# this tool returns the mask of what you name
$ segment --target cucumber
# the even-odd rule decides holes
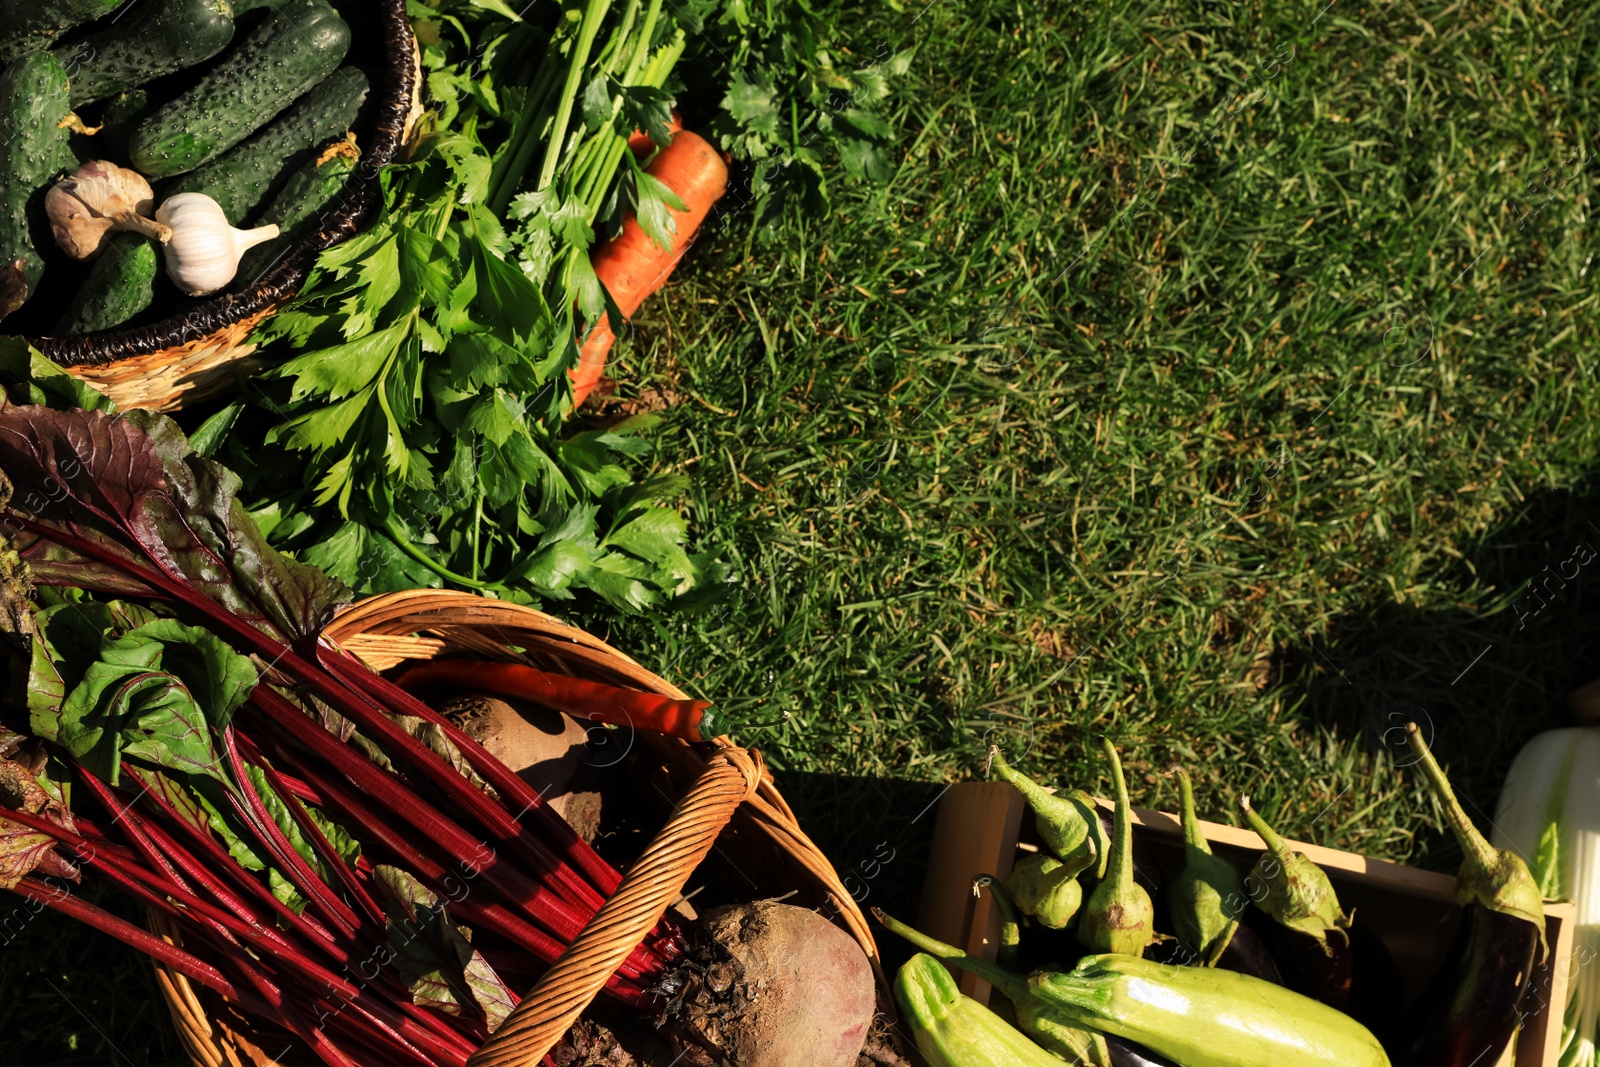
[[[165,177],[190,171],[241,142],[335,70],[349,49],[350,28],[324,0],[292,0],[271,15],[190,90],[159,109],[137,127],[129,141],[131,166],[150,177]]]
[[[272,267],[282,255],[316,228],[321,219],[321,209],[336,197],[355,168],[357,162],[349,155],[341,154],[329,158],[319,166],[313,159],[293,174],[278,195],[262,212],[253,225],[276,224],[281,232],[279,237],[250,249],[241,260],[235,279],[247,287],[255,283],[264,272]]]
[[[4,27],[5,33],[0,39],[0,65],[8,64],[29,52],[49,48],[61,32],[111,13],[123,0],[0,0],[0,27]]]
[[[126,158],[126,143],[133,128],[148,112],[150,105],[147,92],[142,87],[117,93],[104,103],[100,117],[101,129],[94,139],[99,144],[103,158],[115,159]]]
[[[299,166],[316,149],[349,130],[369,89],[367,77],[356,68],[344,68],[331,75],[257,134],[206,165],[185,175],[163,191],[163,196],[187,192],[202,192],[216,200],[229,220],[237,226],[265,203],[282,178]]]
[[[68,336],[110,329],[122,324],[150,306],[154,299],[158,262],[155,246],[149,239],[134,233],[120,233],[113,236],[93,263],[87,277],[54,331],[56,336]]]
[[[42,205],[47,185],[72,162],[68,131],[60,126],[69,111],[67,73],[58,59],[47,51],[36,51],[10,64],[0,76],[0,112],[6,128],[0,138],[0,263],[7,266],[0,306],[0,317],[17,309],[36,289],[45,265],[36,248],[36,239],[51,240]]]
[[[78,42],[57,46],[53,51],[68,69],[71,86],[70,103],[75,107],[197,64],[223,51],[233,36],[231,0],[144,0],[112,25]]]

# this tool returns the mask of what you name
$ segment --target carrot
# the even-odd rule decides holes
[[[396,678],[396,684],[409,691],[439,685],[456,686],[516,699],[526,699],[583,720],[650,730],[696,742],[709,739],[701,727],[710,728],[717,716],[707,713],[710,701],[677,699],[572,677],[521,664],[461,659],[429,661],[409,668]]]
[[[628,149],[638,158],[643,158],[655,150],[657,146],[649,137],[647,133],[641,130],[635,130],[629,136],[627,142]],[[668,127],[668,131],[674,139],[683,128],[680,114],[674,108],[671,112],[671,117]]]
[[[676,229],[668,249],[656,246],[633,215],[626,216],[619,237],[595,251],[590,258],[597,275],[625,318],[631,318],[645,299],[664,284],[712,207],[726,190],[728,174],[726,163],[712,145],[691,131],[681,130],[675,134],[671,145],[661,149],[645,170],[665,184],[687,205],[688,211],[672,211]],[[581,344],[579,365],[571,371],[574,393],[574,408],[580,406],[601,379],[615,336],[605,315],[590,326]]]

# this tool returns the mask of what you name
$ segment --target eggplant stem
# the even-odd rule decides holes
[[[1180,789],[1182,830],[1186,846],[1206,855],[1212,855],[1212,849],[1199,828],[1196,812],[1192,782],[1186,771],[1180,766],[1171,771],[1178,779]]]
[[[978,897],[982,888],[988,888],[1000,918],[1000,931],[997,956],[997,962],[1000,966],[1009,968],[1015,965],[1020,943],[1020,924],[1016,907],[1009,890],[1000,879],[990,874],[980,874],[972,881],[973,896]]]
[[[1134,883],[1131,849],[1131,833],[1130,802],[1124,775],[1116,749],[1109,738],[1102,738],[1103,746],[1110,764],[1115,792],[1116,803],[1113,819],[1112,866],[1111,875],[1120,894],[1126,894]]]
[[[1286,841],[1252,808],[1249,795],[1242,795],[1239,801],[1240,807],[1251,827],[1263,841],[1269,851],[1281,856],[1287,856],[1292,853]]]
[[[1016,1004],[1023,1003],[1030,991],[1026,979],[993,963],[930,937],[899,921],[875,906],[871,911],[875,918],[889,930],[931,955],[944,959],[986,981],[998,989]]]
[[[1439,802],[1454,833],[1464,850],[1472,854],[1485,869],[1494,869],[1499,863],[1497,852],[1477,828],[1464,810],[1446,776],[1421,735],[1421,731],[1414,722],[1408,722],[1406,728],[1409,740],[1416,747],[1420,757],[1420,764]]]

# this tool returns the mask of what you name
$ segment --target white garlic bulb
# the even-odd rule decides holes
[[[271,224],[246,231],[232,228],[218,202],[201,193],[180,193],[165,200],[157,210],[156,220],[171,229],[172,235],[165,247],[165,262],[168,275],[184,293],[195,297],[219,290],[233,280],[241,257],[249,248],[278,236],[280,228]]]

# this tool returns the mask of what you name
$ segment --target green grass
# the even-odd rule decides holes
[[[697,536],[738,563],[746,579],[699,612],[630,619],[580,610],[573,617],[655,669],[759,722],[789,711],[790,724],[753,734],[812,830],[877,903],[912,910],[939,784],[980,774],[984,744],[999,739],[1042,779],[1104,790],[1100,735],[1121,747],[1136,804],[1174,805],[1165,767],[1180,760],[1195,778],[1203,815],[1227,819],[1241,791],[1287,835],[1449,870],[1457,859],[1391,731],[1408,716],[1424,720],[1465,799],[1485,813],[1520,742],[1563,719],[1564,692],[1600,674],[1591,564],[1520,627],[1515,600],[1586,538],[1598,548],[1596,342],[1590,187],[1600,163],[1569,159],[1593,147],[1598,13],[1583,4],[1254,6],[1201,2],[1078,7],[941,0],[901,12],[868,4],[841,36],[863,63],[885,48],[918,50],[902,95],[905,136],[894,182],[869,194],[835,182],[834,216],[793,222],[773,243],[754,241],[740,215],[702,244],[620,347],[624,396],[667,395],[658,466],[692,475]],[[47,916],[4,950],[76,983],[73,999],[133,1065],[182,1062],[139,969]],[[88,1021],[63,1011],[0,1060],[40,1064],[112,1061]]]
[[[752,718],[792,712],[792,724],[754,737],[784,772],[941,782],[977,775],[985,737],[999,729],[1030,771],[1055,783],[1106,788],[1096,738],[1108,734],[1125,754],[1137,803],[1174,805],[1164,767],[1181,760],[1195,776],[1204,814],[1229,819],[1241,791],[1285,832],[1350,850],[1448,868],[1456,859],[1398,744],[1405,717],[1424,720],[1466,799],[1487,813],[1520,741],[1561,719],[1564,692],[1600,673],[1588,567],[1522,628],[1511,602],[1594,531],[1594,303],[1589,215],[1595,161],[1564,162],[1591,145],[1596,17],[1582,5],[1430,8],[1131,3],[1110,11],[941,3],[871,16],[843,36],[860,53],[917,47],[900,168],[888,190],[843,193],[834,217],[794,226],[765,247],[734,224],[646,311],[624,360],[626,388],[676,396],[661,437],[661,467],[694,475],[700,535],[738,560],[749,582],[702,621],[586,619],[630,652],[711,698],[745,698]],[[836,803],[824,789],[806,812],[843,867],[896,833],[918,842],[922,790],[900,803]],[[918,883],[908,871],[891,897],[905,902]]]

